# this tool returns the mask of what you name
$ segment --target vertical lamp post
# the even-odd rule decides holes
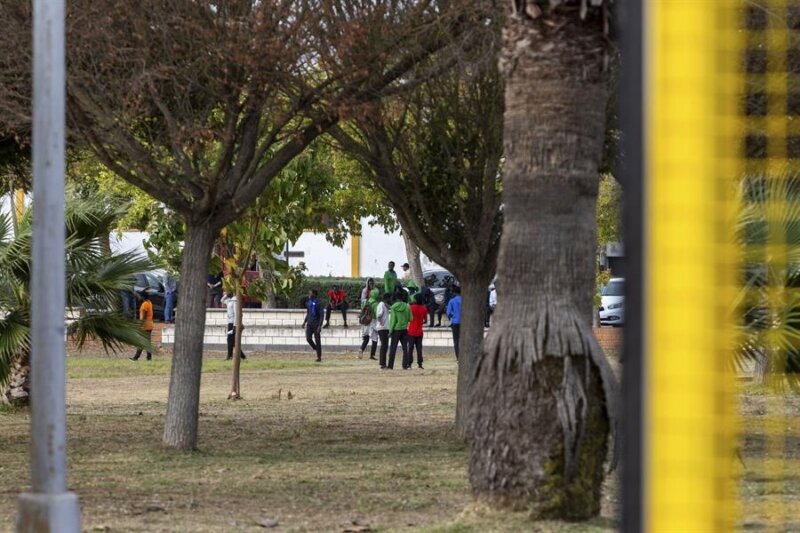
[[[34,203],[32,272],[31,421],[31,454],[32,490],[20,496],[17,530],[21,532],[50,532],[77,533],[81,530],[77,495],[67,492],[66,469],[65,317],[64,194],[65,148],[65,21],[64,0],[33,0],[33,199]]]

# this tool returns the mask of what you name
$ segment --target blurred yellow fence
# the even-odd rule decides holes
[[[791,379],[800,369],[800,45],[800,0],[656,0],[644,3],[644,183],[642,195],[642,308],[641,345],[643,361],[642,523],[646,531],[693,532],[744,530],[800,530],[800,396]]]

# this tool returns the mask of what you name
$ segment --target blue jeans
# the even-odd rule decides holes
[[[174,307],[175,299],[175,292],[165,293],[164,318],[165,322],[172,322],[173,320],[172,312]]]

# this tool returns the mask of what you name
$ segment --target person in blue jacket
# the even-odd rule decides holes
[[[452,331],[455,355],[455,356],[458,361],[459,353],[459,342],[461,313],[461,302],[460,287],[457,285],[453,285],[452,290],[453,296],[447,304],[446,313],[451,322],[451,327]]]
[[[321,337],[320,333],[323,319],[323,314],[318,297],[318,290],[310,290],[306,304],[306,337],[307,341],[311,347],[317,354],[316,362],[322,362],[322,357]]]

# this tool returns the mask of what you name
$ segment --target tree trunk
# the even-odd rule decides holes
[[[277,308],[277,300],[273,285],[273,274],[269,265],[265,263],[259,263],[262,278],[265,282],[266,297],[266,301],[262,302],[263,308],[273,309]]]
[[[420,255],[420,250],[405,230],[402,234],[404,242],[412,279],[414,280],[418,287],[422,288],[424,285]]]
[[[469,425],[470,391],[474,370],[482,352],[484,337],[486,305],[488,292],[488,286],[491,280],[491,274],[474,274],[470,276],[460,276],[462,301],[462,307],[460,337],[460,353],[458,365],[457,397],[456,410],[456,430],[459,437],[463,439],[468,438]]]
[[[184,450],[196,449],[197,444],[197,430],[199,406],[199,399],[206,311],[205,302],[209,261],[215,236],[217,232],[207,224],[197,223],[189,223],[187,227],[181,271],[180,311],[177,315],[175,333],[175,339],[163,442],[166,446]]]
[[[506,18],[503,64],[506,84],[504,195],[504,226],[498,263],[498,278],[504,292],[476,371],[472,389],[470,482],[477,498],[495,507],[531,508],[536,518],[586,519],[598,514],[609,432],[614,420],[616,384],[608,364],[591,330],[594,286],[595,214],[599,167],[605,132],[605,85],[602,70],[603,37],[593,30],[591,21],[580,21],[572,11],[553,9],[534,20],[519,14]]]

